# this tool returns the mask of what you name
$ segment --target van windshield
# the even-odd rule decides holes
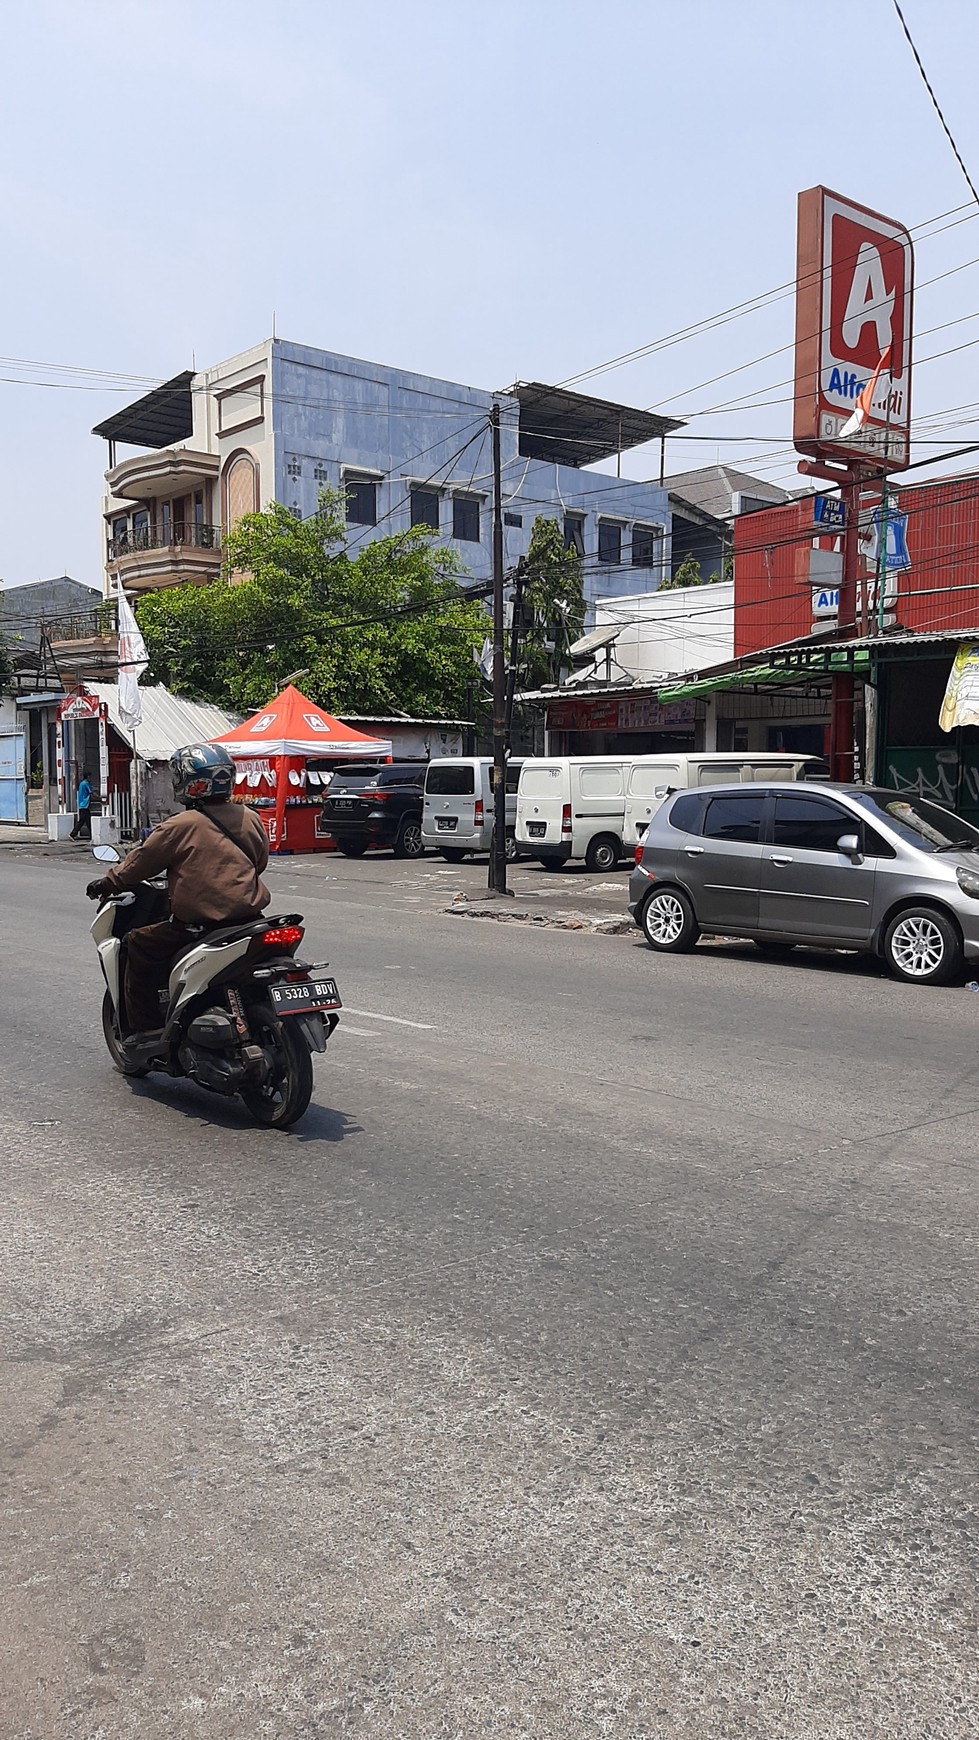
[[[435,795],[457,796],[474,794],[475,788],[475,775],[472,765],[462,764],[429,765],[426,781],[426,792]]]

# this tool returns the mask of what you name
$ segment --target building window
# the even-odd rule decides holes
[[[513,528],[521,528],[523,522],[522,515],[514,512],[505,512],[503,518],[505,526]]]
[[[126,517],[117,517],[112,520],[111,527],[110,556],[115,557],[126,553],[128,548],[128,521]]]
[[[571,514],[566,514],[564,520],[564,547],[583,558],[585,553],[584,528],[584,516]]]
[[[440,501],[438,492],[424,489],[413,488],[410,492],[410,522],[412,526],[425,525],[438,532],[440,524],[440,517],[439,513]]]
[[[480,542],[480,505],[477,498],[457,496],[453,498],[453,537],[460,541]]]
[[[169,546],[172,541],[172,512],[171,503],[167,501],[160,504],[160,536],[162,545]]]
[[[133,512],[132,519],[132,548],[139,551],[148,549],[150,545],[150,518],[148,509],[140,509]]]
[[[346,518],[349,523],[365,525],[373,525],[377,523],[377,486],[374,481],[352,479],[348,477],[345,481],[346,503]]]
[[[621,544],[622,530],[621,525],[600,519],[598,527],[598,560],[603,563],[618,565],[621,561]]]
[[[632,534],[632,565],[639,567],[659,567],[662,549],[662,532],[660,527],[635,525]]]

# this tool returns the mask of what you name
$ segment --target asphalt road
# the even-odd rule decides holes
[[[802,952],[780,963],[733,944],[657,960],[638,941],[445,916],[441,888],[367,863],[334,873],[297,862],[274,868],[275,905],[306,910],[313,958],[330,957],[349,1011],[318,1071],[315,1106],[293,1134],[270,1135],[189,1084],[128,1083],[111,1071],[96,1023],[101,990],[81,892],[89,864],[0,854],[0,1086],[3,1108],[0,1298],[4,1740],[306,1740],[612,1736],[616,1740],[920,1740],[977,1733],[976,1117],[979,1106],[979,996],[895,985],[866,962]]]

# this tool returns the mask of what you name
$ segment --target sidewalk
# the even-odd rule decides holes
[[[28,824],[0,823],[0,847],[20,847],[29,849],[36,853],[39,849],[45,853],[61,855],[91,852],[91,842],[64,840],[55,843],[48,839],[46,827],[34,826]]]

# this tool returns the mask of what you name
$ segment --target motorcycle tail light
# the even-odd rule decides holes
[[[268,947],[295,948],[302,940],[304,933],[304,927],[290,925],[267,929],[259,939],[260,945]]]

